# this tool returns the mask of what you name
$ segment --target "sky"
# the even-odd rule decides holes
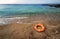
[[[60,4],[60,0],[0,0],[0,4],[49,4],[47,3],[54,4]]]

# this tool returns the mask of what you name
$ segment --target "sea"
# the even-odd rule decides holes
[[[11,20],[18,19],[27,18],[27,16],[30,16],[36,14],[49,14],[47,13],[52,14],[60,13],[60,8],[53,7],[47,6],[49,5],[39,4],[0,4],[0,24],[5,24],[9,22],[11,22]],[[8,20],[8,21],[7,22],[7,20]]]
[[[41,14],[46,13],[44,14],[49,13],[60,13],[60,8],[53,7],[47,6],[49,5],[39,4],[0,4],[0,17],[4,17],[15,16],[26,16],[27,14],[27,17],[30,13],[30,15],[35,14],[40,14],[43,13]]]

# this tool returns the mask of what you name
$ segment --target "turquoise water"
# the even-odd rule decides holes
[[[3,5],[5,4],[2,5],[1,3],[0,8],[0,17],[8,16],[12,16],[15,15],[13,16],[22,15],[27,14],[25,15],[29,14],[33,14],[46,13],[60,13],[60,8],[57,8],[48,6],[37,4],[29,4],[31,5],[27,4],[29,5],[25,4],[7,4]]]

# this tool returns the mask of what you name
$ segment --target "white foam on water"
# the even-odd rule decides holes
[[[9,18],[0,18],[0,25],[5,24],[6,24],[16,21],[14,20],[18,20],[27,18],[29,17],[13,17]],[[18,21],[17,23],[19,23]]]

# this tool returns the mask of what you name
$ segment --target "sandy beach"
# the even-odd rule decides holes
[[[8,22],[5,24],[0,25],[0,39],[60,39],[60,14],[41,14],[41,15],[33,15],[33,16],[29,16],[27,18],[24,18],[24,19],[14,19],[14,20],[12,20],[10,19],[10,22],[8,18]],[[44,25],[45,28],[45,31],[44,32],[37,32],[36,30],[34,30],[34,26],[35,26],[35,24],[40,23]],[[5,21],[7,21],[6,19]],[[9,23],[8,23],[9,22]]]

